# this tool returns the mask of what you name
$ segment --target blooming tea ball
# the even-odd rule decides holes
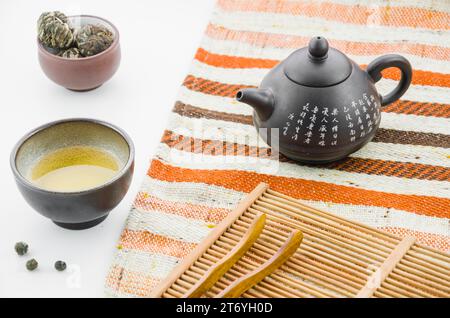
[[[78,58],[82,58],[83,57],[77,48],[72,48],[65,50],[59,53],[58,55],[64,58],[74,59]]]
[[[101,25],[87,24],[80,28],[76,33],[75,40],[78,48],[80,52],[83,56],[90,56],[95,55],[107,49],[112,43],[114,39],[113,33],[107,28]]]
[[[41,42],[45,45],[52,48],[58,49],[62,49],[69,48],[72,44],[74,40],[74,36],[69,24],[67,16],[61,12],[57,11],[50,12],[46,12],[42,13],[38,20],[37,26],[38,30],[38,37]]]

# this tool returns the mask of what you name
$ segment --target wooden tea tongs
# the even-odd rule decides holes
[[[266,216],[265,214],[259,213],[253,221],[246,233],[238,244],[227,253],[226,256],[217,263],[210,267],[201,279],[196,282],[183,297],[196,298],[202,296],[207,291],[241,258],[258,238],[264,227]],[[205,251],[210,252],[213,250],[209,248]]]
[[[243,276],[236,280],[221,292],[214,297],[217,298],[235,298],[240,296],[245,292],[257,284],[271,274],[290,258],[296,251],[301,243],[303,236],[301,232],[297,230],[294,230],[280,249],[266,262],[262,266]]]
[[[154,289],[150,297],[173,297],[188,298],[205,296],[212,297],[238,297],[264,279],[282,265],[292,255],[296,252],[303,238],[301,231],[297,230],[291,231],[277,251],[263,261],[256,255],[259,260],[258,266],[249,266],[242,258],[252,258],[251,250],[255,250],[254,244],[261,240],[261,235],[265,230],[266,214],[260,212],[256,213],[246,211],[268,186],[261,184],[231,213],[171,272],[167,278]]]

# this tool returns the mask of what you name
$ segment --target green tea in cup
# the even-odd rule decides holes
[[[86,146],[74,146],[59,149],[46,155],[38,161],[31,171],[31,181],[37,186],[46,190],[58,192],[76,192],[91,189],[104,184],[113,179],[119,170],[119,166],[116,159],[110,154],[97,148]]]

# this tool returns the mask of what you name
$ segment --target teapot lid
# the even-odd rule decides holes
[[[335,85],[347,79],[351,73],[352,67],[350,60],[341,52],[333,48],[329,48],[328,42],[324,37],[316,36],[310,40],[308,47],[302,48],[292,53],[284,62],[284,74],[292,81],[301,85],[313,87],[323,87]]]

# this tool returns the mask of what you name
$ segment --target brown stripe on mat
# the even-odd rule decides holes
[[[379,128],[372,142],[379,142],[399,144],[403,144],[418,145],[435,147],[450,148],[450,135],[439,134],[408,131],[404,131],[396,130],[389,129]],[[416,155],[420,156],[420,152]]]
[[[379,128],[372,142],[379,142],[399,144],[405,144],[427,146],[435,147],[450,148],[450,135],[439,134],[396,130]],[[235,114],[209,110],[194,106],[182,103],[183,102],[177,101],[172,111],[182,116],[194,118],[202,118],[220,120],[250,125],[252,125],[252,116]],[[420,156],[420,152],[416,155]]]
[[[242,115],[223,112],[215,111],[197,107],[177,101],[172,111],[182,116],[194,118],[202,118],[220,120],[238,123],[250,125],[254,125],[253,124],[252,116],[248,115]]]
[[[321,168],[331,169],[348,172],[399,177],[414,179],[442,181],[450,181],[450,169],[445,167],[412,163],[360,158],[353,158],[349,157],[339,161],[327,164],[320,165]],[[183,151],[200,154],[213,155],[235,155],[257,157],[263,159],[279,160],[282,162],[296,163],[281,154],[278,156],[273,156],[270,149],[261,147],[215,140],[204,140],[181,135],[166,130],[161,141],[170,147]],[[313,165],[299,164],[304,166],[317,167]]]
[[[382,108],[382,112],[390,112],[402,114],[439,117],[450,118],[450,104],[432,103],[424,103],[406,100],[399,100],[391,104]],[[184,80],[183,85],[187,88],[191,90],[207,94],[224,97],[234,98],[238,90],[244,88],[249,88],[254,86],[247,85],[229,84],[217,82],[202,78],[189,75]]]

